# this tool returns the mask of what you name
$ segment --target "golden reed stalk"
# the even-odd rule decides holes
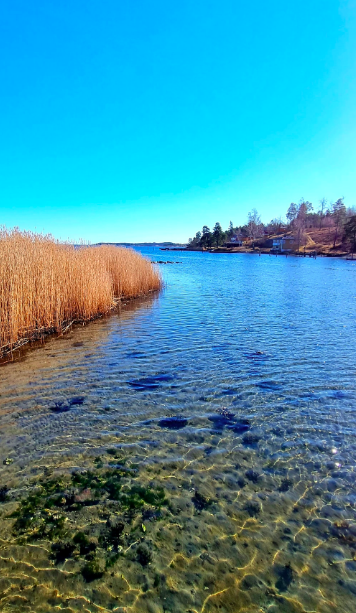
[[[151,262],[133,250],[111,246],[84,246],[77,248],[70,244],[60,242],[49,236],[3,228],[0,232],[0,356],[10,352],[15,348],[32,340],[41,338],[46,334],[55,331],[59,332],[72,323],[80,321],[84,322],[104,314],[112,310],[121,298],[133,298],[161,288],[161,276]]]

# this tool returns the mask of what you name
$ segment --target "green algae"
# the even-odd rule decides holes
[[[15,519],[11,531],[19,543],[39,541],[50,541],[50,557],[57,566],[71,559],[79,564],[79,572],[87,583],[100,578],[106,571],[114,566],[119,559],[132,549],[135,559],[143,568],[152,562],[152,546],[145,541],[147,528],[142,528],[144,520],[155,521],[162,517],[162,507],[169,505],[164,489],[153,484],[143,485],[138,480],[137,469],[133,470],[125,468],[121,465],[114,468],[99,469],[96,461],[96,467],[92,469],[60,476],[56,478],[43,479],[36,483],[28,495],[20,501],[17,508],[9,517]]]
[[[90,582],[102,577],[105,571],[105,567],[103,565],[100,560],[94,559],[86,563],[83,568],[81,572],[86,582]]]
[[[137,552],[137,561],[143,566],[147,566],[152,560],[152,554],[146,544],[140,544],[137,549],[136,554]]]

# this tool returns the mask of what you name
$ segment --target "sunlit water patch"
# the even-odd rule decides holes
[[[1,451],[0,478],[0,611],[124,611],[157,613],[196,612],[352,612],[356,602],[355,420],[356,268],[352,262],[304,259],[180,253],[169,259],[183,263],[162,268],[167,286],[160,296],[122,306],[120,314],[75,330],[26,354],[21,361],[1,367],[0,400]],[[151,251],[152,259],[161,260],[160,251]]]

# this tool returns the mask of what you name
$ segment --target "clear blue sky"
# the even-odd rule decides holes
[[[347,205],[356,205],[356,0],[257,0],[250,2],[235,0],[159,0],[127,2],[116,0],[41,0],[14,0],[2,4],[0,30],[1,95],[0,100],[0,224],[54,233],[55,237],[99,241],[187,240],[204,224],[212,226],[217,220],[226,228],[230,219],[236,224],[244,223],[250,208],[257,207],[264,221],[284,213],[290,202],[304,197],[316,204],[323,195],[332,201],[343,195]]]

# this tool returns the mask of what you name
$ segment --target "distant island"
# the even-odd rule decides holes
[[[161,247],[186,247],[186,243],[162,242],[122,242],[112,243],[104,242],[100,242],[93,245],[94,246],[98,246],[107,245],[111,246],[130,247],[136,246],[139,247],[156,247],[154,246]]]

